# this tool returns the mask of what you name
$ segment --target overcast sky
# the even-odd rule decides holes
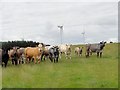
[[[59,25],[63,25],[63,43],[69,43],[73,44],[82,43],[84,42],[84,38],[83,37],[82,32],[85,31],[85,42],[87,43],[94,43],[99,42],[103,40],[108,41],[114,41],[116,42],[118,38],[118,3],[116,2],[2,2],[0,8],[2,12],[1,11],[0,24],[0,37],[1,35],[0,41],[16,40],[20,40],[24,37],[24,40],[31,40],[39,42],[47,43],[52,44],[60,44],[60,31],[57,26]]]

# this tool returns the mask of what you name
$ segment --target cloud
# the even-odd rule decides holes
[[[64,43],[83,43],[83,37],[81,33],[85,30],[85,34],[86,42],[92,42],[90,43],[98,42],[102,40],[107,40],[111,38],[117,38],[118,30],[117,26],[118,22],[118,17],[117,19],[118,14],[117,9],[117,3],[101,2],[102,3],[89,2],[69,3],[65,2],[57,3],[58,2],[50,3],[42,3],[34,2],[28,3],[24,2],[18,3],[12,2],[14,3],[10,3],[4,2],[1,7],[2,13],[2,29],[1,29],[3,34],[1,40],[5,41],[10,40],[21,40],[22,37],[26,40],[30,40],[48,43],[51,44],[59,44],[60,42],[60,31],[57,26],[59,25],[63,25],[64,26],[63,35]]]

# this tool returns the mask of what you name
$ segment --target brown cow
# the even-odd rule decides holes
[[[40,47],[29,47],[25,48],[25,55],[28,63],[32,57],[34,59],[34,63],[36,63],[36,59],[38,59],[38,63],[40,63],[40,58],[42,53],[42,49],[44,48]]]

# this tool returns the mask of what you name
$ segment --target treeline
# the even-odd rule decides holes
[[[39,43],[40,42],[27,41],[9,41],[7,42],[0,42],[0,48],[5,49],[3,50],[8,50],[16,46],[19,47],[34,47],[38,45]]]

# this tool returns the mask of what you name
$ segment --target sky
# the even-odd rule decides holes
[[[7,2],[2,2],[0,6],[0,11],[1,9],[0,16],[0,41],[5,41],[20,40],[24,39],[25,40],[29,40],[46,43],[49,44],[59,44],[61,43],[60,36],[60,30],[57,26],[59,25],[63,25],[63,43],[75,44],[86,43],[96,43],[102,41],[110,41],[117,42],[118,40],[118,3],[116,2],[34,2],[18,2],[12,1],[14,2],[9,2],[5,0]],[[84,37],[83,36],[82,32],[85,32]]]

